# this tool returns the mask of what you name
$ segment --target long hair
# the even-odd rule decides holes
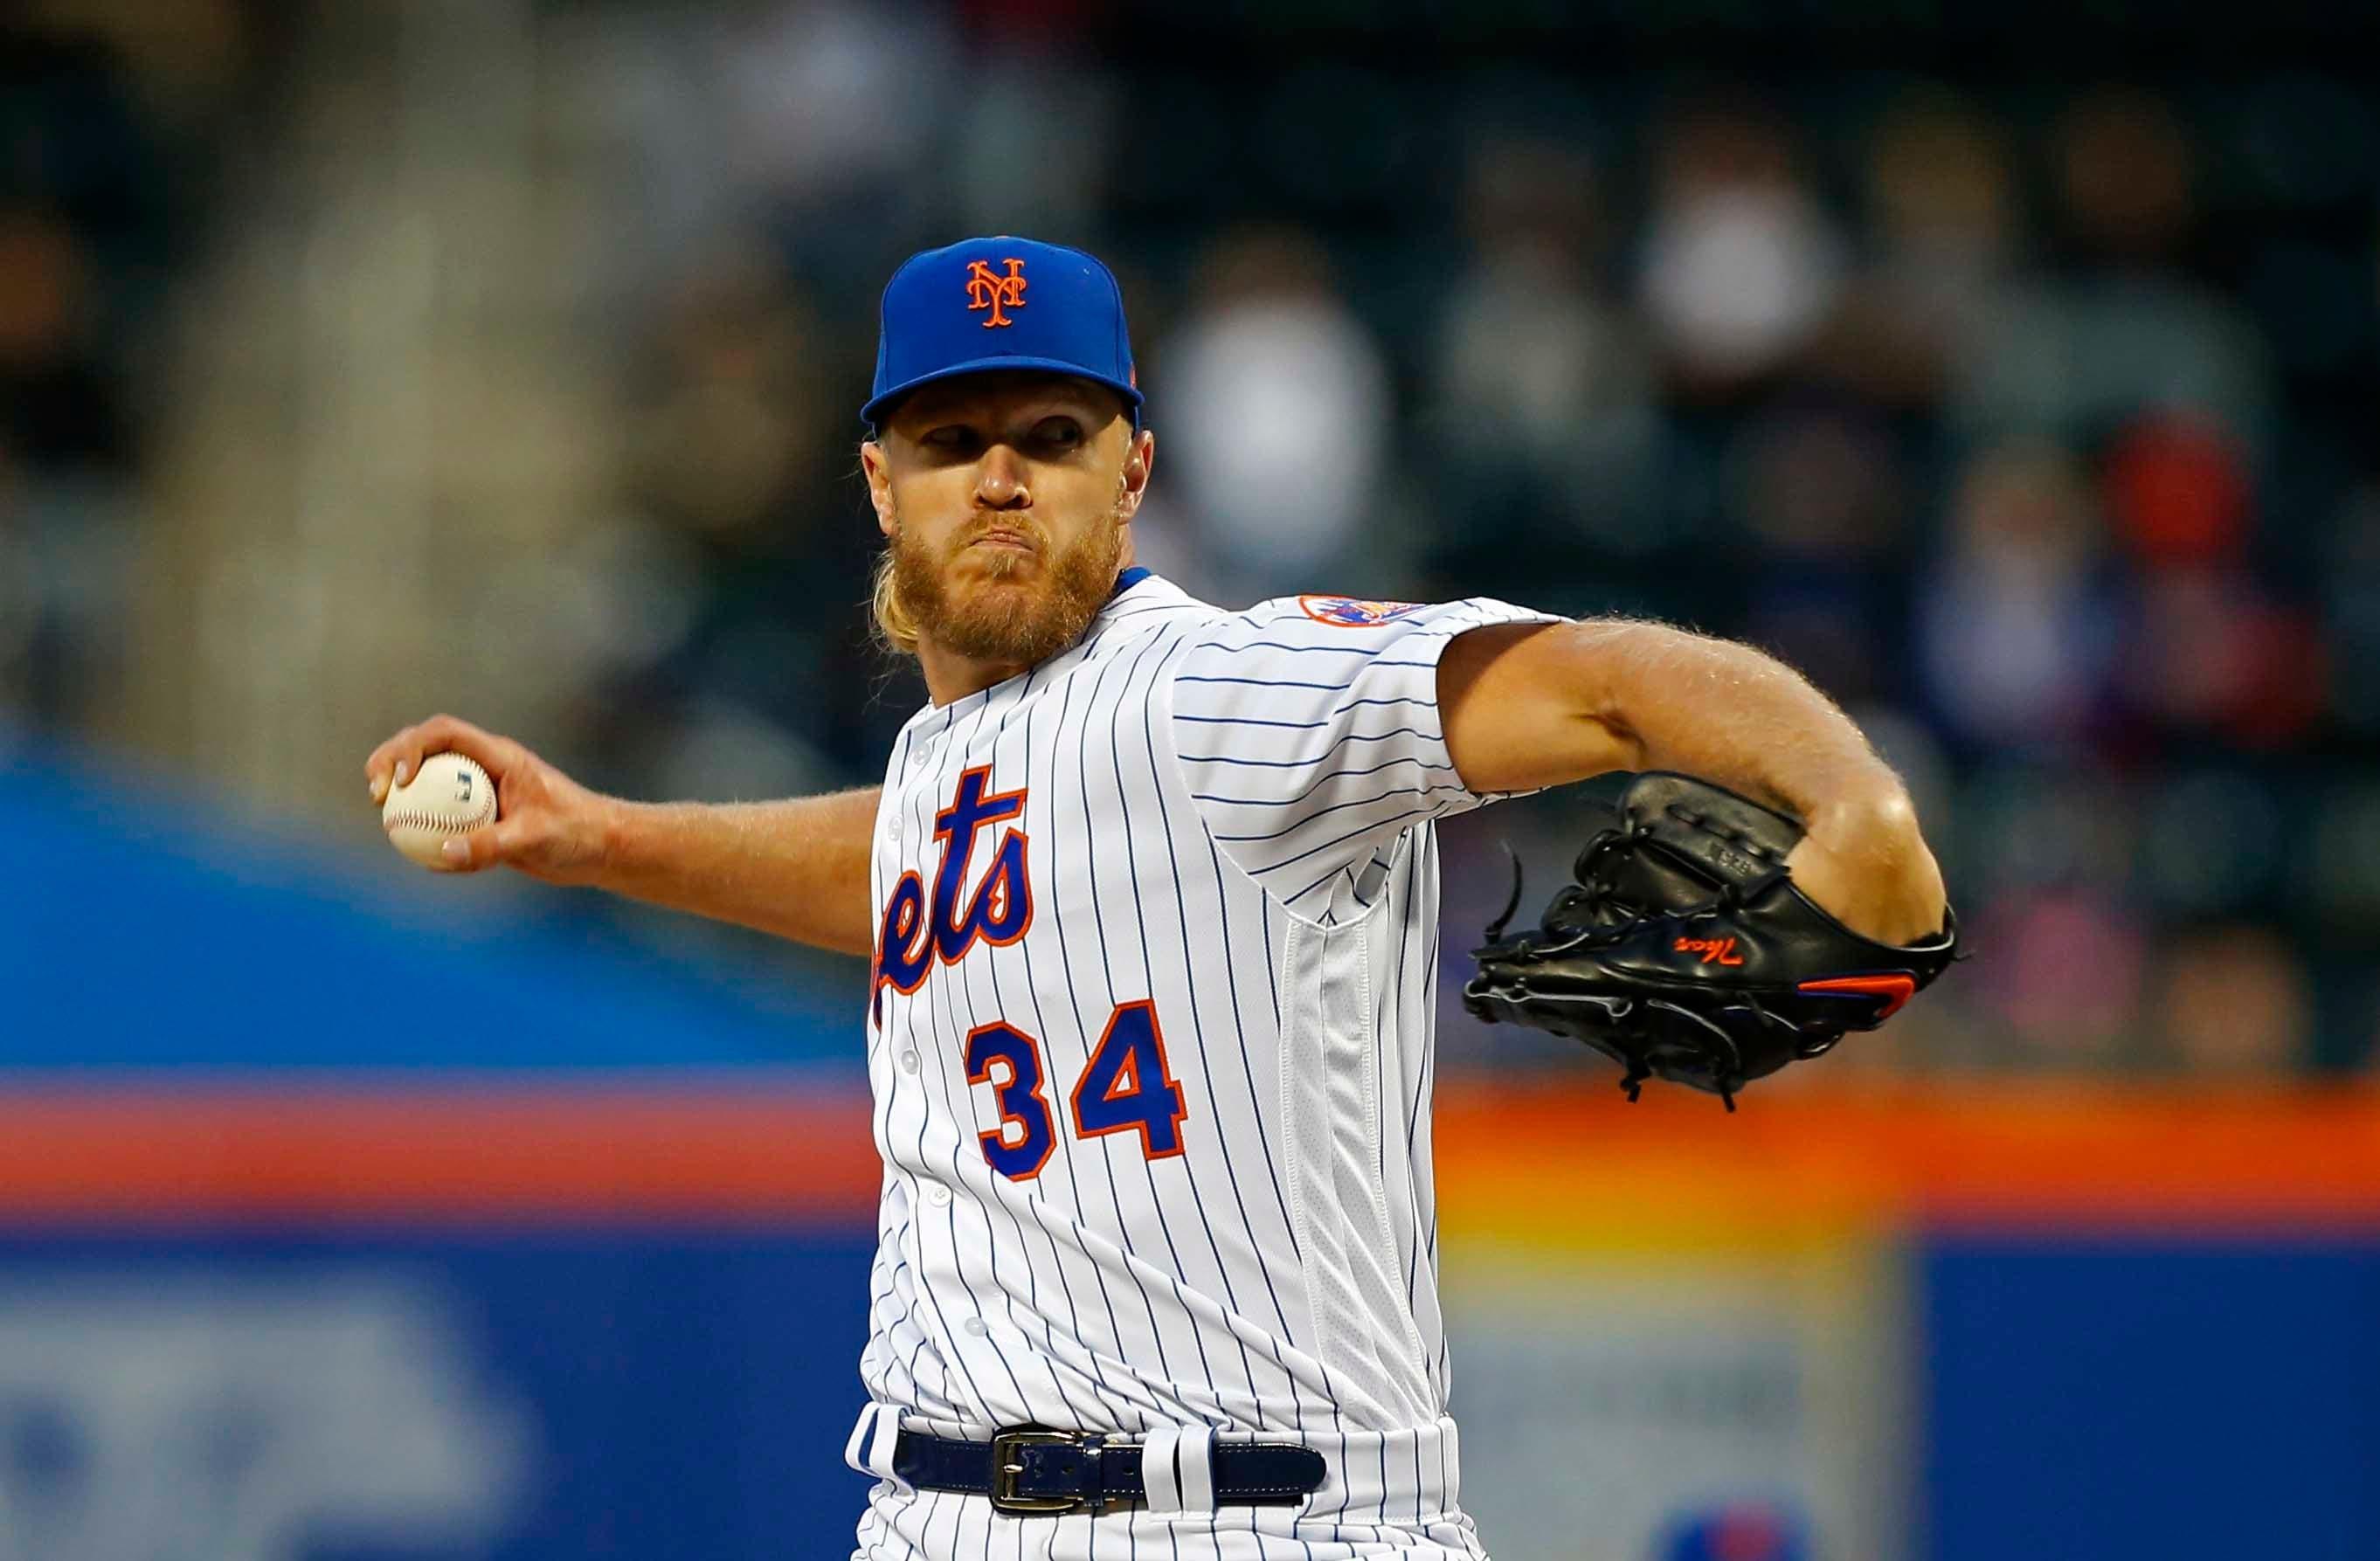
[[[880,645],[892,654],[915,657],[918,641],[917,626],[897,594],[895,546],[889,541],[877,560],[872,587],[872,610],[875,635]]]

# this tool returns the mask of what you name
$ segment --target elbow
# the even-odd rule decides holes
[[[1925,847],[1914,802],[1898,776],[1879,762],[1873,776],[1864,777],[1835,796],[1815,800],[1805,824],[1809,829],[1840,838],[1870,841],[1893,856],[1913,854]]]
[[[1890,785],[1832,803],[1808,822],[1807,832],[1853,860],[1864,862],[1880,890],[1920,911],[1915,918],[1928,930],[1938,926],[1948,897],[1938,863],[1923,835],[1915,808],[1904,787],[1887,770]]]

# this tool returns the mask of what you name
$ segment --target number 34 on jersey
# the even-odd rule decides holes
[[[1153,1160],[1183,1153],[1182,1125],[1186,1113],[1182,1090],[1171,1075],[1152,1003],[1147,999],[1117,1006],[1067,1100],[1072,1130],[1079,1139],[1136,1130],[1144,1155]],[[993,1085],[1002,1119],[999,1129],[979,1134],[987,1160],[995,1169],[1015,1180],[1038,1176],[1055,1144],[1051,1107],[1043,1091],[1045,1074],[1037,1041],[1006,1021],[975,1028],[967,1036],[965,1060],[969,1083]]]
[[[886,986],[905,995],[917,992],[936,964],[955,964],[979,941],[1001,947],[1023,938],[1032,920],[1027,835],[1009,821],[1022,817],[1026,792],[989,793],[989,767],[964,772],[951,804],[934,816],[940,859],[930,894],[916,871],[903,873],[887,902],[880,924],[871,1004],[879,1014]],[[1147,1158],[1168,1158],[1184,1153],[1184,1097],[1170,1069],[1153,1001],[1143,999],[1117,1005],[1065,1101],[1069,1129],[1080,1139],[1135,1131]],[[977,1026],[965,1037],[965,1064],[969,1083],[992,1087],[1001,1125],[979,1135],[986,1159],[995,1170],[1017,1181],[1038,1177],[1055,1147],[1057,1131],[1039,1041],[1014,1024],[1000,1021]],[[978,832],[1003,824],[986,870],[965,899]]]

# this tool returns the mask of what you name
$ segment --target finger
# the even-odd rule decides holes
[[[367,762],[368,778],[371,780],[376,800],[383,800],[389,789],[407,783],[419,771],[423,756],[443,750],[432,727],[453,720],[443,716],[403,728],[375,749]]]
[[[390,789],[406,783],[418,773],[425,756],[454,750],[476,760],[500,782],[534,762],[534,757],[522,744],[489,732],[457,718],[442,714],[400,731],[379,746],[367,760],[368,788],[375,803],[384,802]]]
[[[532,758],[528,750],[516,742],[490,732],[458,718],[440,714],[411,729],[407,748],[399,760],[408,774],[418,771],[422,757],[452,750],[476,760],[499,780],[525,767]]]
[[[395,765],[406,751],[405,745],[413,730],[410,726],[400,729],[371,750],[365,762],[369,790],[375,804],[383,802],[393,783]]]
[[[442,845],[442,854],[448,867],[453,871],[476,872],[504,864],[514,858],[525,845],[525,831],[516,821],[507,819],[481,827],[451,838]]]

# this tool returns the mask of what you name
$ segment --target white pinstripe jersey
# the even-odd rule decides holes
[[[1464,629],[1546,616],[1485,599],[1421,606],[1305,596],[1226,612],[1134,569],[1077,645],[1022,675],[911,719],[892,749],[876,827],[871,884],[880,914],[867,1027],[876,1140],[886,1168],[863,1378],[872,1398],[948,1435],[1019,1423],[1130,1433],[1183,1423],[1326,1439],[1436,1427],[1449,1389],[1435,1270],[1430,1126],[1438,880],[1433,819],[1477,805],[1449,762],[1436,704],[1437,657]]]

